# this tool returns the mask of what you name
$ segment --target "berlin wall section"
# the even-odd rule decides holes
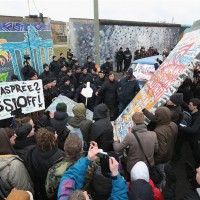
[[[42,66],[44,62],[49,64],[52,58],[53,52],[53,48],[52,35],[50,21],[48,18],[44,18],[43,20],[39,18],[28,18],[12,17],[0,16],[0,81],[10,81],[11,74],[16,74],[21,81],[23,77],[21,73],[21,68],[23,67],[24,55],[29,55],[31,58],[31,65],[39,74],[44,70]]]
[[[181,30],[181,24],[169,24],[149,23],[120,21],[108,20],[100,20],[100,63],[102,64],[105,60],[106,57],[110,57],[115,62],[115,53],[118,51],[119,47],[123,47],[124,49],[128,46],[133,55],[133,53],[143,45],[147,50],[151,46],[158,49],[159,52],[161,52],[165,49],[170,50],[178,43]],[[70,28],[70,41],[71,47],[79,59],[82,65],[86,60],[87,55],[92,55],[94,59],[94,55],[95,50],[94,43],[94,27],[93,20],[71,19],[69,24]]]

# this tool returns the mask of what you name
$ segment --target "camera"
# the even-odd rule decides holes
[[[107,152],[104,152],[101,148],[99,152],[97,155],[99,158],[108,159],[109,159],[109,156]]]
[[[24,59],[27,61],[28,60],[30,60],[30,56],[28,55],[24,55]]]

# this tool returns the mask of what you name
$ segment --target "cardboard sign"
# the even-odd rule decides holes
[[[131,116],[136,112],[141,112],[143,108],[145,108],[150,111],[154,112],[157,107],[159,107],[167,101],[171,95],[175,93],[184,80],[192,73],[193,69],[193,61],[200,51],[200,30],[187,33],[170,54],[165,61],[152,76],[151,78],[144,86],[132,101],[117,119],[114,124],[114,128],[115,132],[122,141],[128,132],[131,131],[132,125],[132,121]]]
[[[69,116],[74,116],[73,111],[72,113],[72,109],[77,103],[74,101],[65,96],[61,95],[59,95],[55,100],[46,110],[47,111],[55,112],[56,111],[56,107],[58,103],[65,103],[67,106],[67,112]],[[87,109],[86,110],[86,115],[87,119],[88,119],[92,120],[93,116],[93,112]]]
[[[34,81],[27,81],[7,82],[0,82],[0,120],[12,117],[12,113],[17,110],[20,109],[23,111],[21,112],[25,114],[45,109],[42,80],[36,80]]]

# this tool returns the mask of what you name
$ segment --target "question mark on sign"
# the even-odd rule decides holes
[[[34,85],[35,87],[36,85],[35,89],[39,94],[40,92],[40,90],[38,82],[35,82]]]
[[[41,105],[40,94],[39,96],[40,90],[38,82],[35,82],[34,85],[35,87],[36,85],[35,90],[36,90],[38,94],[38,98],[39,106]]]

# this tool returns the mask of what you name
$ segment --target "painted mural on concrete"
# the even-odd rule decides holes
[[[170,50],[173,46],[177,44],[179,39],[180,27],[152,27],[132,26],[110,25],[100,25],[100,56],[101,64],[104,62],[106,57],[110,57],[115,62],[115,54],[121,46],[125,49],[127,46],[131,50],[132,54],[143,45],[147,50],[151,46],[158,49],[159,52],[161,52],[165,49]],[[86,23],[75,22],[71,21],[70,24],[70,39],[71,47],[75,53],[75,55],[79,58],[81,65],[85,62],[87,55],[92,55],[94,59],[94,26],[91,22],[90,24]]]
[[[0,81],[9,81],[12,74],[16,74],[21,81],[23,77],[21,73],[21,68],[23,67],[24,55],[28,54],[31,58],[31,66],[36,69],[39,74],[44,70],[42,66],[44,62],[49,63],[52,57],[53,53],[53,46],[51,30],[50,24],[40,23],[42,22],[28,23],[23,23],[10,22],[6,23],[0,23]]]

